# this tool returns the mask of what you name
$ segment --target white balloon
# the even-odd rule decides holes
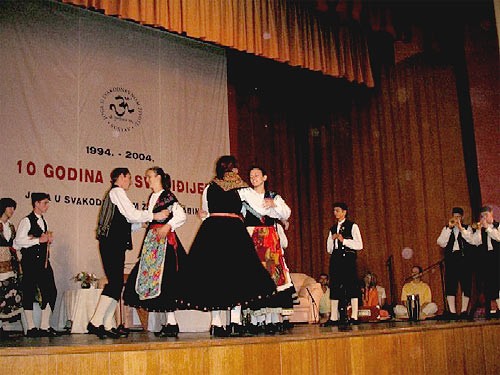
[[[405,259],[411,259],[413,255],[413,250],[411,249],[412,248],[406,247],[402,249],[402,257]]]

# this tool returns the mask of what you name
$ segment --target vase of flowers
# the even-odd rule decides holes
[[[98,278],[92,273],[85,272],[81,272],[71,278],[76,282],[80,282],[81,288],[83,289],[87,289],[94,285],[98,280]]]

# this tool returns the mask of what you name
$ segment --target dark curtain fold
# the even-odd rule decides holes
[[[247,176],[250,165],[259,164],[268,171],[270,188],[278,191],[292,208],[291,225],[288,235],[290,244],[285,256],[292,271],[309,273],[315,277],[328,269],[329,256],[326,252],[326,237],[333,222],[332,205],[336,200],[344,201],[350,206],[350,216],[360,225],[365,249],[358,254],[359,274],[368,269],[378,274],[382,284],[389,294],[389,279],[386,266],[387,258],[393,254],[397,295],[413,264],[419,264],[424,268],[440,260],[443,256],[436,240],[454,205],[463,206],[470,219],[470,208],[462,147],[455,80],[451,67],[419,55],[390,68],[382,69],[379,88],[371,90],[302,70],[285,68],[281,65],[240,54],[230,54],[228,58],[228,77],[234,114],[230,125],[233,130],[232,148],[236,151],[242,175]],[[437,268],[423,279],[431,284],[435,300],[442,303],[439,272]],[[412,248],[414,254],[411,260],[402,259],[401,252],[404,247]]]

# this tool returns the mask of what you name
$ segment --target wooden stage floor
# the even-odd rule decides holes
[[[67,335],[55,338],[26,338],[18,335],[0,343],[0,366],[3,374],[69,374],[73,375],[108,374],[267,374],[298,374],[302,375],[317,374],[454,374],[500,374],[500,319],[467,322],[450,322],[428,321],[415,323],[403,322],[370,323],[344,328],[324,328],[317,325],[296,325],[291,332],[282,335],[223,338],[211,338],[208,333],[181,333],[178,338],[156,338],[152,333],[134,332],[128,338],[100,340],[93,335],[81,334]]]

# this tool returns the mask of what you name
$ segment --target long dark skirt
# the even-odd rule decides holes
[[[150,311],[165,312],[177,310],[177,300],[179,297],[180,284],[179,279],[179,272],[186,263],[187,256],[183,247],[176,234],[175,235],[177,246],[177,251],[172,244],[168,244],[166,248],[165,259],[161,284],[161,292],[157,297],[148,299],[141,299],[136,290],[136,285],[140,263],[140,259],[135,265],[127,280],[123,297],[125,305],[135,307],[140,307]]]
[[[254,245],[242,221],[235,217],[208,217],[202,224],[194,240],[189,253],[187,265],[182,271],[182,296],[179,301],[180,306],[185,309],[208,310],[224,310],[239,305],[246,308],[267,299],[276,292],[275,284],[267,271],[262,265],[255,250]]]

